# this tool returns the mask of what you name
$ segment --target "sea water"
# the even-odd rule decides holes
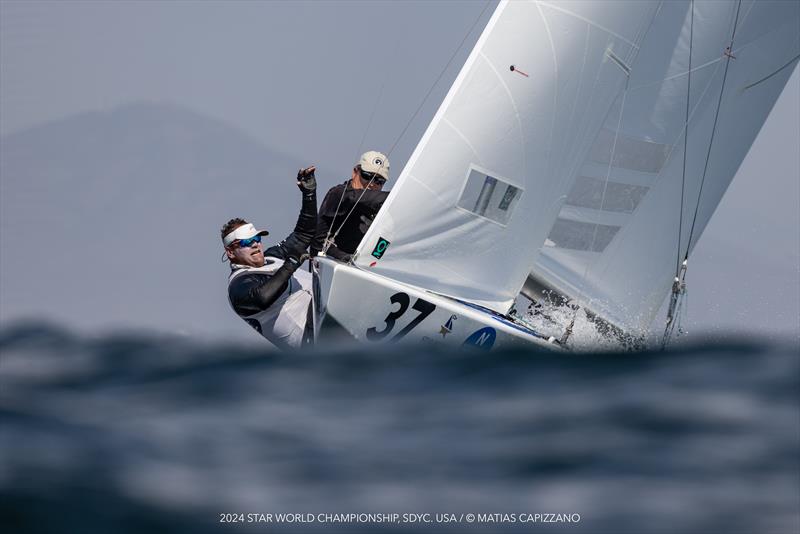
[[[380,345],[285,354],[235,343],[201,344],[183,339],[145,334],[116,334],[90,339],[53,327],[19,325],[0,331],[0,531],[5,532],[397,532],[700,532],[795,533],[800,531],[800,363],[796,342],[730,339],[653,352],[557,354],[531,351],[447,352]]]

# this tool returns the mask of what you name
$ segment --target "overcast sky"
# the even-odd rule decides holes
[[[328,171],[321,179],[323,188],[345,178],[359,152],[371,148],[388,151],[473,23],[481,16],[477,26],[410,128],[391,153],[392,175],[397,177],[491,13],[484,2],[275,2],[102,2],[16,2],[0,1],[0,134],[5,136],[85,111],[108,110],[136,101],[170,102],[239,127],[268,148]],[[688,329],[700,331],[729,330],[800,334],[800,83],[797,68],[691,257],[689,272]],[[151,326],[145,317],[131,316],[130,326]],[[15,319],[14,310],[4,309],[3,319]],[[219,213],[208,213],[216,225]],[[2,244],[1,254],[14,254]],[[367,130],[373,109],[376,116]]]

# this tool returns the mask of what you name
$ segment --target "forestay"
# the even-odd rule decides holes
[[[628,331],[648,326],[669,288],[678,256],[694,245],[795,65],[799,48],[797,28],[800,20],[798,2],[577,2],[557,3],[520,1],[501,2],[360,246],[356,265],[391,278],[505,313],[530,274]],[[682,168],[687,97],[689,117],[685,176]],[[725,56],[736,20],[733,60]],[[690,45],[692,72],[688,79]]]

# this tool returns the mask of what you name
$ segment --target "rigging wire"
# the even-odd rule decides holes
[[[739,0],[738,4],[729,46],[726,49],[726,61],[722,84],[716,110],[711,136],[705,161],[704,168],[691,228],[687,245],[685,258],[689,256],[688,255],[694,235],[694,230],[701,201],[704,183],[707,171],[716,131],[721,103],[724,93],[729,65],[731,59],[736,59],[732,56],[733,50],[733,45],[736,32],[741,4],[741,0]]]
[[[387,157],[394,149],[402,138],[413,121],[424,105],[428,98],[463,46],[467,39],[483,16],[486,10],[493,1],[489,0],[462,39],[457,48],[453,52],[444,68],[440,72],[438,76],[403,129],[387,153]]]
[[[731,59],[736,59],[733,53],[733,46],[739,19],[741,0],[739,0],[733,24],[730,41],[724,52],[726,59],[722,82],[714,117],[711,135],[706,156],[701,180],[684,258],[682,265],[678,267],[673,285],[673,289],[667,321],[667,325],[662,342],[662,349],[665,348],[674,329],[674,312],[680,312],[681,301],[680,296],[685,293],[685,280],[688,257],[694,235],[694,231],[702,197],[703,188],[707,172],[716,132],[721,104],[727,80],[728,71]],[[680,259],[680,234],[678,256]],[[684,161],[686,156],[684,151]]]
[[[684,146],[682,170],[681,193],[675,272],[667,315],[665,329],[662,340],[662,350],[665,349],[674,329],[676,313],[680,315],[680,296],[685,290],[685,285],[681,279],[681,245],[684,208],[686,173],[686,167],[688,147],[688,130],[691,89],[692,56],[693,46],[694,0],[692,0],[690,8],[690,29],[688,59],[686,105],[684,129]],[[684,274],[686,267],[688,258],[684,258],[683,264]]]
[[[417,108],[386,154],[387,159],[392,153],[422,108],[434,89],[450,66],[460,50],[479,22],[488,8],[492,4],[492,0],[488,0],[481,11],[452,54],[446,64],[441,70],[438,76],[425,95]],[[332,224],[328,231],[323,247],[323,252],[326,252],[353,212],[374,180],[374,176],[364,189],[359,197],[332,236],[331,235]],[[337,206],[337,215],[347,189],[347,184],[345,184],[342,195]],[[361,144],[366,137],[366,132]]]
[[[688,130],[691,90],[692,55],[693,45],[694,0],[691,0],[690,15],[690,29],[688,59],[687,88],[684,130],[684,148],[682,170],[681,197],[679,217],[678,240],[676,259],[675,277],[679,275],[681,256],[681,251],[682,227],[684,206],[686,173],[686,166],[688,147]]]
[[[390,71],[387,69],[377,96],[372,107],[371,113],[354,158],[356,160],[360,157],[364,142],[371,127],[389,77]],[[323,251],[325,254],[338,233],[338,230],[332,238],[330,232],[340,208],[347,190],[347,186],[345,185],[336,208],[333,220],[330,228],[329,228],[323,243]],[[397,40],[391,57],[395,59],[402,37],[402,33]]]
[[[373,176],[368,183],[362,190],[360,195],[354,204],[342,221],[342,223],[330,239],[326,237],[324,251],[325,253],[333,242],[334,242],[336,237],[359,203],[374,180],[374,172]],[[347,184],[345,184],[343,190],[342,196],[339,203],[336,214],[338,214],[338,209],[341,205],[341,202],[347,190]],[[330,237],[330,228],[328,234]],[[332,223],[331,228],[334,227]]]
[[[365,140],[373,122],[375,116],[390,74],[390,69],[387,69],[377,96],[374,103],[371,114],[355,155],[356,159],[360,157]],[[396,58],[403,35],[400,34],[395,44],[394,51],[391,56],[392,60]]]

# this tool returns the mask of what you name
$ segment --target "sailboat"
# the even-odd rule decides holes
[[[367,343],[408,341],[489,349],[519,344],[553,348],[569,346],[570,323],[561,334],[543,333],[513,310],[522,297],[535,304],[554,297],[620,339],[643,340],[668,297],[667,331],[680,306],[689,256],[800,57],[800,2],[739,0],[725,1],[503,1],[499,4],[349,265],[321,256],[316,260],[317,307],[315,332],[320,339],[338,332]]]

